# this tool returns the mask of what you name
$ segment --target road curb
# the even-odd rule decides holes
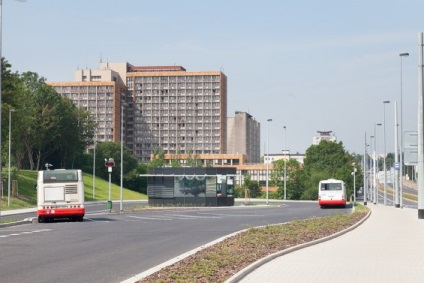
[[[234,283],[238,282],[256,269],[270,261],[274,259],[279,257],[301,249],[314,245],[333,239],[353,230],[359,226],[368,219],[371,214],[371,210],[369,210],[368,214],[362,219],[358,222],[351,226],[341,231],[326,237],[309,242],[289,248],[270,255],[259,260],[253,263],[240,271],[225,281],[224,283]]]

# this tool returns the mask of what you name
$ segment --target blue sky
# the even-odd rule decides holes
[[[28,0],[24,1],[2,0],[2,54],[12,65],[12,69],[19,72],[33,71],[51,81],[72,81],[76,68],[97,68],[100,59],[111,62],[128,62],[134,65],[181,65],[189,71],[222,71],[228,76],[228,116],[234,116],[234,111],[247,111],[262,124],[261,147],[262,154],[269,139],[269,153],[279,153],[285,147],[293,153],[303,153],[311,144],[315,131],[331,129],[349,152],[363,153],[365,145],[364,135],[374,135],[374,124],[384,121],[384,100],[391,100],[385,107],[386,152],[394,152],[394,101],[400,109],[400,53],[409,52],[410,56],[403,59],[403,126],[405,131],[417,131],[418,71],[418,33],[424,31],[424,0],[359,0],[353,1],[311,0],[283,1],[217,0],[213,1],[183,0],[176,1],[166,0]],[[383,127],[377,127],[377,152],[383,153]]]

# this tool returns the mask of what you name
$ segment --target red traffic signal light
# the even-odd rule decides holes
[[[105,160],[105,166],[108,167],[114,167],[115,165],[115,163],[113,159],[111,157],[109,160]]]
[[[110,167],[112,167],[116,164],[113,162],[107,161],[106,163],[105,161],[105,166]]]

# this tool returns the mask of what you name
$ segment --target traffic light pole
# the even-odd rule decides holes
[[[112,209],[111,192],[111,177],[112,169],[115,165],[114,159],[113,158],[109,158],[109,160],[105,159],[105,165],[108,169],[109,177],[109,195],[107,207],[109,211],[110,213]]]
[[[109,177],[109,191],[108,206],[109,212],[111,212],[112,208],[111,193],[111,177],[112,167],[108,167]]]

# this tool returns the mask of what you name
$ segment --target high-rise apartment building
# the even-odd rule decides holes
[[[127,144],[142,161],[148,161],[154,149],[162,149],[168,154],[190,153],[201,154],[215,154],[226,153],[227,77],[221,72],[187,72],[184,68],[177,66],[165,67],[133,67],[127,75],[128,98],[133,102],[132,115],[128,115],[129,122],[127,127],[133,131],[127,133]]]
[[[71,82],[54,82],[48,83],[60,94],[72,100],[75,105],[81,109],[88,110],[97,124],[95,135],[96,141],[120,141],[120,136],[121,128],[120,124],[121,120],[121,110],[120,112],[121,99],[124,99],[126,95],[126,87],[118,73],[109,69],[104,69],[100,70],[79,70],[75,71],[75,81]]]
[[[96,141],[120,141],[121,122],[124,126],[123,131],[125,144],[131,149],[140,162],[148,162],[155,149],[162,149],[167,154],[191,153],[200,154],[226,154],[227,128],[227,78],[221,71],[203,72],[187,72],[182,66],[136,66],[126,63],[100,63],[100,68],[95,70],[76,70],[75,75],[75,82],[61,82],[49,83],[59,93],[71,99],[77,106],[90,111],[93,118],[97,121],[96,136]],[[124,115],[121,120],[121,111]]]
[[[254,119],[251,115],[245,112],[236,111],[234,117],[227,117],[227,154],[242,154],[246,155],[246,163],[260,163],[260,123]]]

